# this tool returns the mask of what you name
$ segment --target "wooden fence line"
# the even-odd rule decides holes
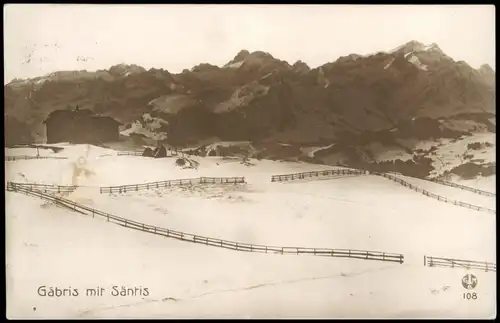
[[[103,154],[98,157],[117,156],[141,156],[143,155],[143,151],[120,151],[115,154],[116,155],[108,154]],[[169,152],[167,149],[167,153],[166,158],[172,157],[176,157],[184,155],[187,156],[192,156],[192,155],[178,151],[178,152],[170,150]]]
[[[83,214],[92,215],[92,217],[99,216],[108,221],[128,228],[159,235],[184,241],[240,251],[283,254],[294,254],[292,255],[306,254],[318,256],[342,257],[390,262],[396,262],[402,264],[404,261],[404,255],[400,254],[375,251],[348,249],[314,248],[296,247],[285,247],[260,245],[244,243],[207,237],[189,233],[166,229],[112,215],[77,203],[70,200],[41,192],[37,190],[31,190],[8,181],[7,188],[10,191],[18,192],[37,197],[53,202],[57,205]]]
[[[119,156],[123,156],[125,155],[130,156],[128,155],[137,156],[142,156],[142,152],[138,151],[121,151],[116,154]]]
[[[290,174],[274,175],[271,176],[271,182],[277,182],[302,179],[308,178],[328,176],[335,175],[358,175],[367,174],[367,172],[362,170],[342,169],[332,169],[330,170],[316,171],[297,173]]]
[[[19,155],[17,156],[5,156],[5,161],[25,160],[36,159],[68,159],[67,157],[57,156],[33,156],[23,155]]]
[[[171,180],[138,184],[104,187],[99,187],[101,193],[111,193],[115,192],[124,193],[130,191],[137,191],[147,189],[161,188],[166,187],[187,185],[200,184],[233,184],[246,183],[245,178],[243,177],[199,177],[201,178],[183,179]],[[64,186],[49,184],[25,183],[8,182],[12,184],[31,190],[36,189],[45,192],[72,192],[81,186],[74,185],[72,186]]]
[[[13,185],[25,188],[31,190],[35,189],[44,192],[55,192],[59,193],[64,192],[72,192],[76,190],[79,186],[74,185],[72,186],[65,186],[46,184],[26,183],[22,183],[8,182],[8,185]]]
[[[133,184],[117,186],[100,187],[100,193],[116,193],[114,192],[122,193],[134,191],[163,188],[167,187],[176,186],[199,184],[233,184],[246,183],[245,177],[201,177],[199,178],[183,179],[169,180],[163,181],[151,182],[140,184]]]
[[[456,268],[477,269],[482,271],[491,272],[496,272],[496,264],[490,262],[484,261],[476,261],[456,259],[439,257],[428,256],[424,256],[424,266],[433,267],[447,267]]]
[[[438,200],[447,203],[467,208],[479,211],[482,211],[491,213],[496,214],[496,210],[494,210],[487,208],[478,206],[463,202],[449,199],[445,197],[432,193],[419,187],[409,183],[397,177],[387,173],[373,173],[373,174],[384,177],[393,181],[401,185],[411,189],[420,193],[424,195]]]
[[[428,180],[439,184],[440,184],[465,190],[478,194],[492,197],[496,197],[496,195],[497,194],[486,191],[467,186],[454,183],[442,180],[436,179],[432,179]]]
[[[273,175],[271,179],[272,182],[294,180],[299,179],[303,179],[307,177],[314,177],[334,175],[343,175],[366,174],[366,170],[354,169],[356,170],[349,169],[347,170],[327,170],[326,172],[333,172],[329,174],[325,174],[325,171],[316,171],[299,173],[278,175]],[[492,197],[496,197],[495,193],[490,192],[471,187],[450,182],[443,180],[436,179],[418,178],[419,179],[428,181],[465,190],[478,194]],[[34,156],[22,155],[20,156],[5,156],[5,161],[25,160],[34,159],[68,159],[67,157],[49,156]],[[117,156],[142,156],[143,152],[137,151],[123,151],[117,153]],[[167,151],[167,157],[179,156],[179,152],[171,153],[169,156]],[[98,157],[114,156],[111,154],[103,154]],[[189,157],[193,155],[182,152],[180,153]],[[401,174],[396,172],[386,172],[393,174]],[[346,173],[337,171],[348,171]]]

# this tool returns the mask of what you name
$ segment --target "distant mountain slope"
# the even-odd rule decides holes
[[[146,70],[139,66],[122,64],[94,72],[82,71],[58,72],[28,80],[16,80],[4,86],[6,129],[20,128],[24,131],[8,133],[10,142],[31,140],[43,142],[45,135],[41,121],[54,110],[78,105],[101,114],[112,116],[128,126],[127,136],[134,133],[154,139],[162,138],[168,143],[179,147],[193,145],[214,138],[224,141],[251,141],[265,146],[274,143],[319,147],[337,143],[349,150],[368,144],[381,144],[385,146],[398,146],[399,139],[432,140],[443,138],[455,139],[473,132],[495,132],[495,72],[487,64],[476,70],[461,60],[457,62],[442,51],[437,44],[425,45],[416,41],[411,41],[391,51],[364,56],[353,54],[312,69],[301,61],[290,64],[262,51],[251,52],[243,50],[222,67],[203,63],[176,75],[160,69]]]

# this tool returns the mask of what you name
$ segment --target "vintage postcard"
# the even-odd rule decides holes
[[[4,6],[4,80],[6,267],[7,318],[125,319],[220,318],[342,318],[353,319],[496,318],[496,211],[495,6],[255,5],[141,5],[11,4]]]

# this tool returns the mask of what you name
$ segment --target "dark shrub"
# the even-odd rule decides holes
[[[167,153],[165,147],[163,146],[156,148],[153,154],[154,157],[157,158],[162,158],[167,157]]]
[[[458,166],[454,168],[448,172],[445,172],[445,175],[451,174],[455,174],[459,176],[464,179],[473,179],[479,176],[490,176],[496,174],[496,165],[479,165],[469,162]]]
[[[467,149],[470,150],[477,150],[481,149],[482,146],[481,143],[477,142],[473,143],[469,143],[467,146]]]
[[[147,147],[142,154],[142,156],[147,157],[152,157],[154,156],[153,151],[151,148]]]

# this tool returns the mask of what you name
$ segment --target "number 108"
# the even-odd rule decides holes
[[[463,293],[463,299],[470,300],[475,300],[477,299],[477,295],[474,291],[474,293],[470,293],[466,292],[468,293]]]

